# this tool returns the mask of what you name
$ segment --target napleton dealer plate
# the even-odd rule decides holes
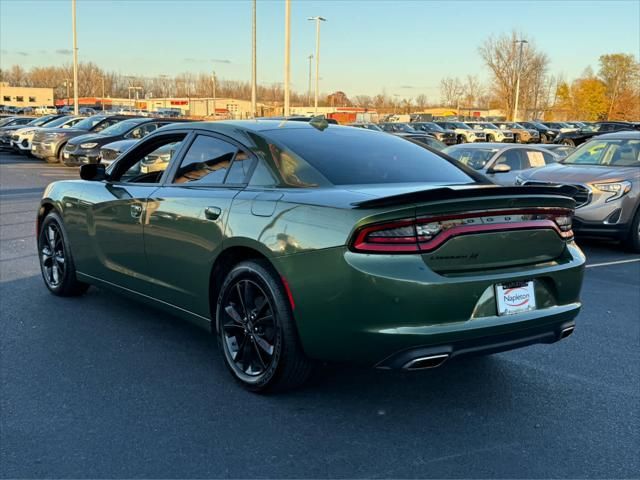
[[[507,315],[519,313],[536,309],[535,295],[534,290],[534,284],[532,280],[527,282],[518,282],[496,285],[495,289],[498,313],[500,315]]]

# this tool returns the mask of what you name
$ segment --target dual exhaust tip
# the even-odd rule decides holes
[[[439,367],[449,359],[450,355],[449,353],[442,353],[440,354],[436,354],[417,357],[406,363],[402,368],[404,370],[411,370],[409,371],[430,369]],[[561,330],[560,335],[560,340],[567,338],[574,332],[576,326],[570,326]]]

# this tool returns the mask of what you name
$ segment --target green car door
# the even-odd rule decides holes
[[[222,246],[229,211],[234,198],[242,188],[254,159],[237,144],[217,136],[200,134],[195,137],[182,158],[178,158],[172,166],[167,181],[149,198],[147,223],[145,227],[145,250],[155,287],[155,297],[206,318],[210,316],[208,291],[212,265]]]

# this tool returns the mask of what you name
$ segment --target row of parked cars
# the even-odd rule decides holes
[[[101,156],[101,148],[113,142],[125,142],[122,146],[132,144],[160,127],[183,120],[172,118],[159,118],[137,117],[129,115],[117,115],[97,114],[88,117],[62,114],[54,114],[36,118],[22,117],[7,117],[0,121],[0,147],[39,158],[49,163],[61,163],[67,166],[75,166],[88,163],[99,163]]]

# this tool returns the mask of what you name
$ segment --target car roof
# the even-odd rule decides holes
[[[164,132],[174,129],[184,129],[186,124],[191,129],[198,129],[221,133],[229,135],[236,131],[256,131],[254,132],[284,129],[312,129],[316,128],[307,122],[280,120],[238,120],[234,121],[204,121],[194,122],[176,125],[169,125],[163,128]],[[339,126],[332,124],[330,128],[339,128]]]
[[[593,137],[602,140],[640,140],[640,131],[621,131],[617,132],[609,133],[598,135],[597,137]]]

